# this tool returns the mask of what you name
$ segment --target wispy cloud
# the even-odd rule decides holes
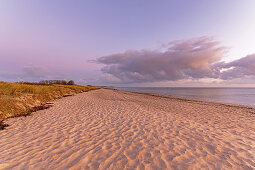
[[[23,74],[25,76],[33,78],[46,79],[48,78],[50,74],[49,71],[48,72],[45,68],[38,66],[26,66],[22,68]]]
[[[30,65],[29,66],[25,66],[20,69],[20,72],[14,72],[4,71],[0,71],[0,78],[3,78],[8,80],[21,81],[37,81],[47,79],[64,79],[68,76],[66,74],[55,72],[57,71],[50,71],[50,70],[40,66]]]

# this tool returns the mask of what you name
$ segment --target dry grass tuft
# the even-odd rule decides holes
[[[28,84],[12,83],[0,82],[0,122],[8,118],[13,117],[29,114],[34,108],[42,105],[55,99],[66,96],[74,94],[88,91],[92,90],[99,89],[99,87],[89,86],[67,85],[36,85]]]

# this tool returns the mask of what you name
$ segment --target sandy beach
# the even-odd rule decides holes
[[[171,98],[106,89],[102,89],[78,94],[53,101],[53,107],[35,112],[31,116],[8,119],[5,123],[11,125],[0,132],[0,169],[116,169],[234,169],[255,169],[255,109],[214,103]]]

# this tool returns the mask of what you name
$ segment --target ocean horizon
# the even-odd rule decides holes
[[[144,93],[150,93],[168,96],[175,97],[179,97],[191,99],[201,100],[206,101],[219,102],[233,104],[237,104],[251,106],[255,106],[255,88],[251,87],[113,87],[116,89],[126,91]]]

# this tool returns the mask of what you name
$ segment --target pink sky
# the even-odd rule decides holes
[[[0,7],[0,80],[7,81],[38,81],[44,79],[73,79],[80,84],[144,86],[254,86],[254,81],[253,66],[255,50],[254,46],[255,28],[255,1],[251,0],[237,1],[239,0],[213,1],[196,0],[187,2],[183,0],[165,1],[158,2],[154,1],[131,1],[120,3],[119,1],[111,0],[106,2],[94,1],[52,1],[46,0],[42,1],[2,0]],[[218,47],[224,48],[224,52],[217,53],[217,60],[215,57],[215,51],[208,49],[207,53],[197,52],[192,55],[188,53],[187,49],[180,44],[175,46],[180,50],[170,54],[166,51],[170,44],[179,40],[186,42],[199,39],[202,37],[214,37],[212,41],[219,42]],[[115,63],[109,62],[109,59],[114,56],[119,62]],[[204,42],[198,42],[192,45],[197,49]],[[147,61],[151,58],[152,63]],[[215,65],[217,61],[217,71]],[[220,65],[222,61],[226,62]]]

